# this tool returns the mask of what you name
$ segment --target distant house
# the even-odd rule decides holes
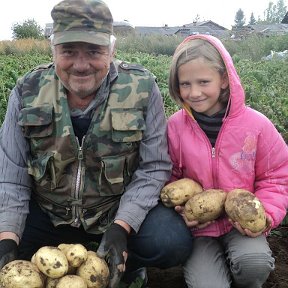
[[[204,27],[209,28],[213,30],[222,30],[224,31],[229,30],[224,27],[210,20],[207,21],[195,22],[188,24],[183,25],[183,26],[188,27]]]
[[[48,23],[45,25],[44,34],[45,38],[49,38],[51,36],[53,28],[53,23]]]
[[[126,20],[123,21],[115,22],[114,21],[113,26],[114,32],[119,35],[120,34],[122,35],[134,33],[135,31],[135,27],[132,25]],[[44,36],[47,38],[49,38],[51,36],[53,28],[53,23],[47,23],[45,26],[44,32]]]
[[[275,35],[281,35],[288,34],[288,24],[284,24],[280,23],[278,24],[258,24],[252,25],[250,26],[252,31],[257,34],[260,35],[266,36]]]
[[[220,38],[223,37],[228,36],[230,35],[230,31],[224,27],[210,20],[206,21],[198,22],[195,22],[183,25],[176,33],[176,35],[186,37],[190,35],[203,34],[212,35]]]
[[[217,37],[226,36],[229,34],[229,30],[224,27],[219,25],[213,21],[209,20],[210,21],[197,22],[186,24],[182,26],[178,26],[170,27],[166,25],[162,27],[150,27],[136,26],[135,31],[137,35],[166,35],[168,36],[173,35],[177,35],[182,37],[186,37],[190,35],[201,34],[207,34],[212,35]]]
[[[135,28],[129,21],[125,20],[123,21],[114,21],[113,24],[113,29],[115,34],[120,35],[126,35],[135,33]]]
[[[212,35],[219,38],[232,38],[239,39],[244,38],[252,34],[263,35],[261,36],[279,35],[288,34],[288,11],[280,24],[261,24],[249,25],[238,28],[233,26],[232,31],[210,20],[206,21],[189,23],[182,26],[175,26],[169,27],[167,24],[162,27],[137,26],[135,27],[130,23],[126,20],[122,21],[114,21],[113,25],[114,33],[117,35],[129,35],[133,34],[143,36],[152,35],[156,35],[169,36],[176,35],[182,37],[186,37],[190,35],[205,34]],[[44,34],[47,39],[52,34],[53,24],[51,23],[47,23],[44,30]]]
[[[180,28],[178,27],[168,27],[168,25],[166,25],[162,27],[157,27],[141,26],[137,26],[135,27],[135,31],[136,35],[146,36],[151,35],[161,35],[165,36],[174,35],[177,31]]]
[[[275,24],[259,24],[249,25],[241,27],[233,27],[232,32],[232,36],[230,36],[234,39],[243,39],[245,38],[253,35],[264,36],[268,37],[273,35],[283,35],[288,34],[288,24],[277,23]]]

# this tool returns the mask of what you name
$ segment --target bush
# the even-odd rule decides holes
[[[12,26],[13,36],[14,39],[25,39],[29,38],[38,39],[44,39],[43,30],[39,24],[33,19],[30,19],[26,20],[22,23],[17,23]]]

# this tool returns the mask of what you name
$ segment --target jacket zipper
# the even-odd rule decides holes
[[[222,137],[223,131],[225,124],[226,121],[224,120],[226,119],[225,117],[223,121],[217,137],[216,142],[214,148],[213,146],[211,151],[212,163],[212,167],[213,185],[215,189],[219,188],[218,179],[218,175],[216,163],[218,161],[216,157],[216,149],[217,143],[218,143],[220,138]]]
[[[75,199],[79,200],[79,197],[81,185],[82,164],[83,158],[83,145],[85,137],[85,135],[82,139],[81,144],[80,146],[79,141],[77,137],[76,138],[78,149],[78,165],[76,177],[75,194]],[[73,207],[75,218],[71,226],[75,227],[79,227],[81,224],[81,222],[79,212],[79,207],[76,205],[73,206]]]
[[[216,161],[216,151],[215,147],[216,146],[212,147],[211,153],[212,163],[212,172],[213,186],[214,188],[218,188],[218,183],[215,182],[219,182],[216,179],[216,169],[215,165]]]
[[[216,165],[215,167],[216,159],[216,148],[215,148],[217,141],[217,139],[214,147],[213,145],[213,148],[209,140],[206,134],[201,128],[197,122],[198,121],[194,120],[198,128],[201,132],[205,140],[206,141],[207,141],[209,147],[211,147],[211,152],[212,172],[213,187],[216,188],[218,187],[218,183],[216,175]],[[217,138],[218,140],[219,135],[219,133]],[[221,128],[220,130],[223,128],[221,126]],[[220,131],[218,132],[220,133]]]
[[[215,159],[216,154],[215,149],[215,147],[212,147],[211,155],[213,159],[214,157]]]

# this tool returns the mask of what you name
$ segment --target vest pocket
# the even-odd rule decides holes
[[[118,195],[123,193],[124,191],[124,178],[123,176],[125,164],[125,157],[123,156],[118,156],[116,157],[106,157],[102,159],[101,164],[101,171],[99,187],[100,192],[100,196],[105,196]]]
[[[28,173],[32,176],[35,181],[35,185],[39,187],[40,189],[40,190],[36,188],[36,191],[41,191],[41,189],[47,190],[54,190],[56,187],[56,176],[54,164],[54,156],[52,152],[49,152],[42,155],[37,158],[28,161]]]
[[[124,109],[114,108],[116,109],[111,109],[112,133],[112,140],[115,142],[132,142],[141,141],[143,132],[146,128],[145,122],[142,110],[128,108]]]
[[[53,129],[52,120],[53,110],[53,106],[47,105],[43,105],[43,106],[24,108],[20,111],[18,119],[18,123],[22,128],[23,133],[26,138],[37,138],[46,137],[52,134]]]
[[[126,155],[109,157],[102,158],[101,165],[101,171],[99,187],[100,192],[100,196],[104,196],[119,195],[125,192],[125,188],[131,181],[132,175],[137,168],[139,164],[138,151],[134,151]]]

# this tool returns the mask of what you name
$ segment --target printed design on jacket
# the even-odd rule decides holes
[[[250,134],[245,137],[243,145],[241,151],[238,152],[233,154],[229,159],[232,166],[234,170],[238,171],[239,173],[243,173],[249,175],[253,175],[254,173],[254,166],[256,155],[256,151],[257,141],[255,136]]]

